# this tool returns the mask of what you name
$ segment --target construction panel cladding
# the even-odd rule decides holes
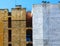
[[[43,46],[43,14],[42,11],[43,13],[42,9],[43,7],[39,5],[33,5],[33,12],[32,10],[33,16],[33,46]],[[40,12],[40,13],[39,14],[39,12]]]
[[[37,4],[33,5],[32,14],[33,12],[33,46],[60,46],[60,27],[59,29],[60,25],[60,6],[59,8],[60,3],[56,4],[44,3],[40,4]]]

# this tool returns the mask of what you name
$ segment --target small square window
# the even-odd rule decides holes
[[[10,44],[8,44],[8,46],[13,46]]]

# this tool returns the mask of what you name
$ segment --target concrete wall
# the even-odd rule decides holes
[[[33,12],[32,10],[33,16],[33,46],[43,46],[43,12],[42,8],[44,8],[40,5],[33,5],[33,10],[32,8]]]
[[[33,13],[33,46],[60,46],[60,31],[59,31],[60,30],[59,26],[60,27],[60,9],[58,4],[36,4],[36,5],[33,5],[33,10],[32,10],[32,13]],[[42,40],[39,40],[39,39],[42,39]],[[42,32],[42,33],[39,33]],[[42,43],[40,44],[40,43]],[[43,44],[41,45],[41,44]]]

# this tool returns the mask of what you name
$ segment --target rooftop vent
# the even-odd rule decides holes
[[[47,3],[47,1],[42,1],[42,3]]]
[[[21,8],[21,5],[16,5],[16,8]]]

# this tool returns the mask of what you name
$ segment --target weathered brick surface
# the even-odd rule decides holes
[[[8,10],[6,9],[0,10],[0,46],[8,46],[8,44],[12,44],[12,46],[26,46],[26,9],[22,8],[13,8],[11,14],[11,16],[8,16]],[[12,38],[11,36],[12,41],[10,42],[8,42],[8,30],[11,30],[12,33],[11,34]],[[8,17],[11,17],[12,18],[11,23],[12,21],[11,25],[12,24],[11,26],[13,27],[9,28],[8,27]],[[19,10],[18,11],[18,9],[19,9]]]

